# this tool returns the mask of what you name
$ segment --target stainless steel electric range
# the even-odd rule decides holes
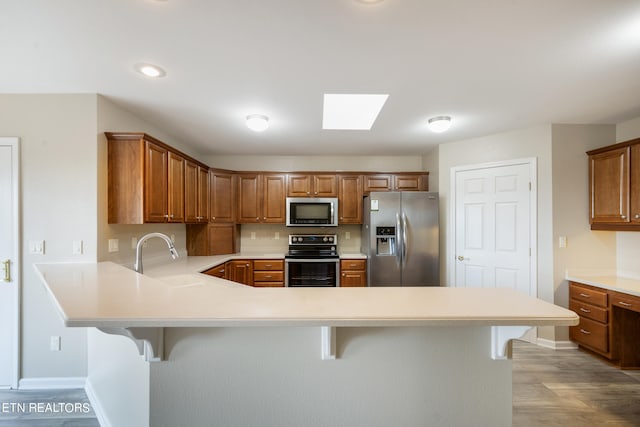
[[[337,250],[337,235],[333,234],[311,235],[301,234],[289,235],[289,250],[285,257],[285,286],[290,287],[340,287],[339,256]]]

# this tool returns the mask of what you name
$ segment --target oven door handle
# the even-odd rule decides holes
[[[339,263],[339,258],[334,258],[326,259],[328,258],[308,259],[296,259],[288,258],[290,259],[285,259],[285,263],[289,263],[293,262],[298,263],[331,263],[336,262],[334,263]]]

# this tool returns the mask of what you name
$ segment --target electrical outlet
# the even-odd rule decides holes
[[[175,244],[175,234],[171,234],[170,237],[171,242]]]
[[[251,232],[250,234],[250,238],[251,240],[255,240],[256,238],[256,234],[255,232]]]
[[[566,248],[567,246],[567,237],[565,236],[559,236],[559,248]]]
[[[345,240],[349,240],[351,239],[351,235],[350,232],[345,232]]]
[[[50,341],[50,350],[53,351],[60,351],[61,349],[61,337],[59,336],[51,336]]]
[[[73,241],[72,250],[72,254],[79,255],[81,255],[83,252],[83,241],[81,240],[75,240]]]
[[[275,240],[279,240],[280,238],[280,233],[276,231],[275,234],[274,238]]]
[[[131,249],[135,250],[137,247],[137,241],[138,241],[136,237],[132,237],[131,240]]]

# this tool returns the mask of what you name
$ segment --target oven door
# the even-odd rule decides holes
[[[339,259],[301,259],[289,258],[285,260],[285,287],[339,287]]]

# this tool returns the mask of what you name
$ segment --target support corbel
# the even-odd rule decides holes
[[[508,350],[509,342],[513,339],[517,339],[523,337],[532,326],[492,326],[491,331],[491,356],[493,360],[501,360],[510,359],[511,357]]]
[[[113,335],[120,335],[128,338],[132,340],[138,349],[139,354],[143,356],[146,362],[158,362],[164,360],[164,328],[158,327],[133,327],[129,328],[109,327],[99,327],[97,329],[105,333]]]
[[[321,326],[321,360],[336,360],[336,327]]]

